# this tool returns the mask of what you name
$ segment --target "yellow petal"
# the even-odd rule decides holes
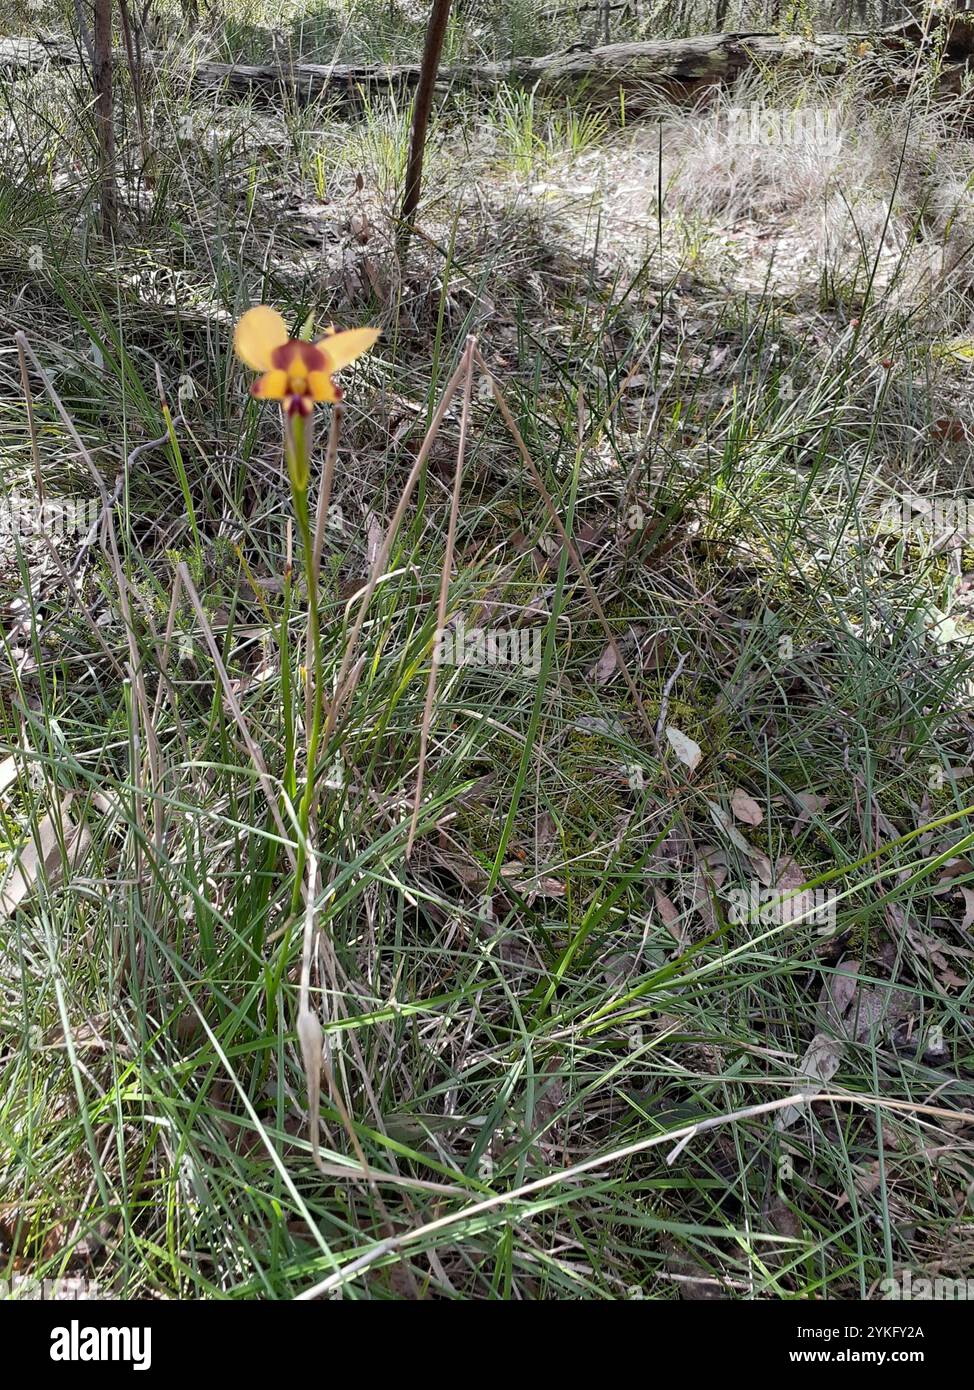
[[[318,371],[311,371],[307,377],[308,388],[312,397],[315,401],[333,401],[340,398],[328,372]]]
[[[370,328],[360,328],[332,334],[320,339],[318,344],[329,358],[331,371],[336,371],[349,364],[372,347],[380,335],[381,330]]]
[[[251,391],[254,396],[263,399],[283,399],[288,390],[289,380],[287,372],[280,370],[272,370],[266,373],[253,383]]]
[[[248,366],[258,371],[268,371],[271,366],[271,353],[288,340],[288,334],[284,320],[277,311],[266,305],[258,305],[246,312],[237,323],[234,338],[234,344],[237,354]]]

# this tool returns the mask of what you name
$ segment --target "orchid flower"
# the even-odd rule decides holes
[[[251,385],[251,393],[257,398],[281,401],[288,417],[310,416],[316,403],[341,401],[343,393],[333,380],[334,374],[371,349],[379,336],[379,329],[359,328],[341,332],[331,331],[315,342],[289,338],[284,318],[268,305],[258,305],[246,312],[237,323],[234,339],[235,352],[245,364],[262,375]]]

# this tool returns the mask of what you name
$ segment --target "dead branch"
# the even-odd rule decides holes
[[[835,76],[856,65],[875,72],[878,81],[894,88],[910,81],[918,57],[944,61],[944,84],[956,89],[974,51],[974,9],[965,9],[944,18],[928,32],[920,22],[908,21],[878,32],[783,37],[780,33],[738,33],[606,45],[593,48],[577,45],[567,51],[500,64],[487,64],[440,70],[436,86],[494,87],[506,82],[580,99],[593,106],[618,104],[620,91],[624,92],[627,111],[634,112],[661,96],[677,99],[697,96],[703,88],[730,83],[751,67],[786,66]],[[232,93],[262,92],[273,95],[283,88],[298,100],[311,100],[326,92],[359,103],[364,93],[384,89],[410,89],[419,83],[422,65],[260,65],[200,63],[186,72],[187,83],[222,88]],[[78,62],[76,47],[65,40],[0,39],[0,73]],[[145,54],[146,67],[163,65],[163,55]]]

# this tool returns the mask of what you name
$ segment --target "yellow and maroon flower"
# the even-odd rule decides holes
[[[289,338],[284,320],[277,311],[265,305],[258,305],[246,312],[236,326],[234,344],[237,354],[248,366],[263,374],[251,385],[251,393],[257,398],[280,400],[288,414],[310,415],[316,403],[341,400],[342,394],[332,375],[370,349],[379,336],[379,329],[363,328],[331,333],[314,343]]]

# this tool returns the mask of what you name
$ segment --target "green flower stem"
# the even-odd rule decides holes
[[[318,584],[313,562],[313,543],[308,502],[308,485],[310,474],[311,431],[304,416],[296,415],[285,432],[285,446],[294,512],[303,552],[303,560],[308,598],[308,619],[313,672],[308,677],[312,681],[311,722],[307,744],[305,783],[298,809],[298,822],[301,834],[298,850],[291,904],[292,915],[296,915],[301,908],[301,888],[306,860],[306,846],[315,791],[318,748],[322,732],[324,703],[323,690],[324,686],[318,596]]]
[[[301,907],[301,890],[307,858],[306,848],[316,783],[317,757],[324,719],[323,676],[317,576],[313,562],[313,544],[308,503],[312,434],[310,421],[301,415],[284,418],[284,450],[291,491],[292,505],[302,549],[307,592],[312,671],[308,677],[313,683],[310,727],[308,731],[304,788],[297,809],[299,836],[290,909],[292,918],[286,927],[274,965],[265,965],[265,987],[269,1028],[273,1032],[277,1025],[277,1002],[288,959],[294,923]],[[290,652],[285,630],[282,624],[282,701],[288,728],[293,730],[295,700],[289,668]],[[296,751],[292,733],[286,744],[285,791],[292,801],[297,789]],[[285,585],[285,620],[289,614],[292,587],[290,576]]]
[[[278,629],[281,664],[281,690],[285,745],[285,763],[284,790],[292,805],[296,797],[297,779],[295,737],[290,662],[289,624],[290,620],[292,585],[291,567],[289,562],[285,568],[283,584],[283,609]]]

